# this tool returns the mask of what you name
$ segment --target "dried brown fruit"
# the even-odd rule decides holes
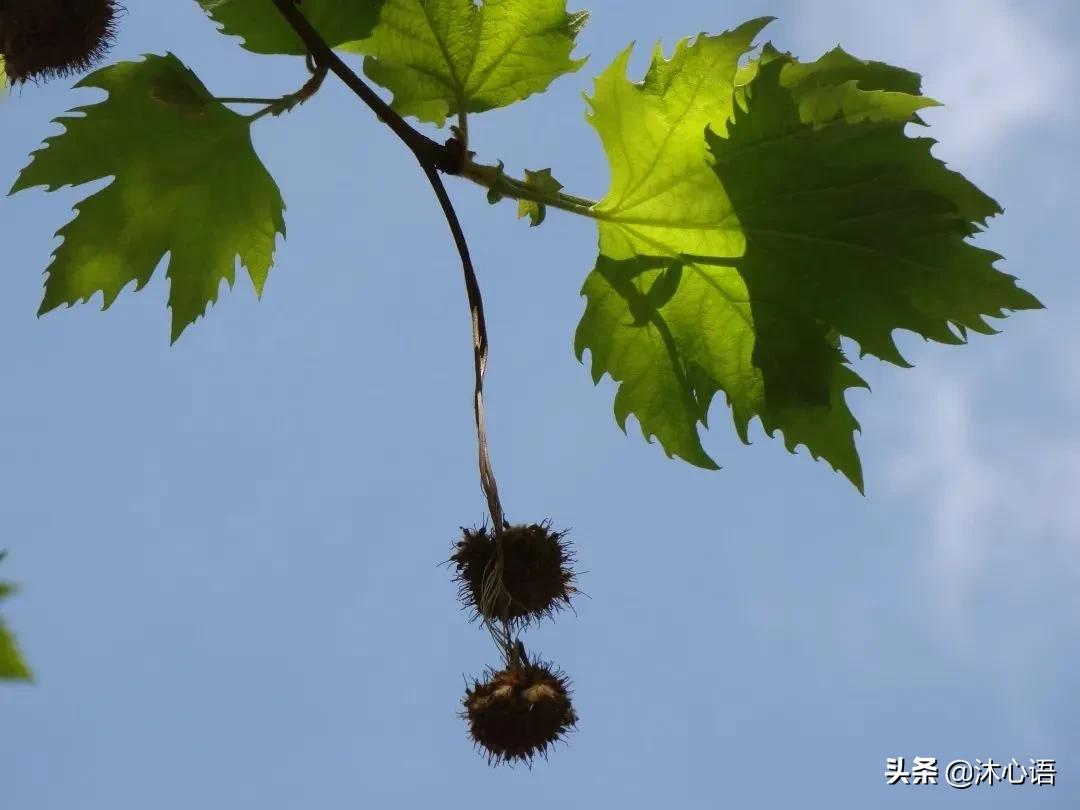
[[[524,623],[547,616],[570,604],[570,599],[576,592],[573,554],[563,532],[552,531],[549,521],[539,524],[509,526],[501,532],[502,553],[501,591],[491,590],[492,577],[498,566],[496,535],[485,526],[475,530],[463,529],[463,537],[456,545],[450,561],[455,567],[461,601],[485,619]],[[485,601],[485,582],[491,591]]]
[[[113,0],[0,0],[0,54],[4,58],[6,72],[12,84],[33,80],[46,80],[82,72],[94,66],[108,51],[114,40],[117,16],[122,8]]]
[[[523,762],[530,765],[537,754],[546,757],[550,747],[574,728],[578,719],[572,705],[568,681],[563,673],[552,669],[549,663],[535,662],[515,665],[497,672],[489,671],[487,681],[474,682],[474,686],[466,691],[463,717],[468,721],[471,737],[492,764]]]

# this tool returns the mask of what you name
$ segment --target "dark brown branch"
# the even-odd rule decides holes
[[[408,147],[422,164],[428,163],[445,172],[456,174],[460,168],[461,156],[453,146],[440,144],[413,128],[395,111],[338,56],[296,6],[294,0],[272,0],[278,9],[300,38],[317,65],[326,67],[332,72],[370,108]]]

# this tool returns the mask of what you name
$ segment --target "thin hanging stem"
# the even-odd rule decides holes
[[[478,456],[481,485],[486,497],[495,535],[498,540],[506,523],[489,455],[483,397],[483,384],[487,364],[489,344],[481,290],[477,279],[465,236],[458,217],[436,167],[421,160],[422,169],[430,182],[448,223],[462,263],[473,333],[474,369],[474,411],[478,444]]]
[[[445,145],[439,144],[414,129],[337,56],[292,0],[273,0],[277,8],[305,44],[317,69],[334,73],[392,130],[413,153],[430,183],[450,228],[462,265],[472,324],[474,361],[474,410],[477,436],[480,479],[493,523],[497,548],[501,551],[501,534],[506,523],[488,450],[483,398],[483,382],[487,364],[489,343],[481,293],[464,233],[458,217],[438,172],[458,173],[464,161],[465,153],[461,143],[453,139]]]

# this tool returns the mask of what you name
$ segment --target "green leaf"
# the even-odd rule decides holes
[[[173,73],[155,77],[150,83],[150,95],[156,101],[171,108],[185,116],[197,117],[205,114],[209,106],[215,102],[202,88],[197,87],[190,82],[189,77],[181,73]]]
[[[47,140],[18,178],[11,193],[43,184],[49,191],[112,176],[112,183],[76,205],[77,217],[58,231],[64,240],[52,258],[40,314],[103,294],[103,308],[110,306],[127,283],[142,288],[167,252],[173,341],[216,300],[222,278],[232,286],[237,255],[260,296],[271,265],[277,233],[285,234],[282,199],[275,183],[257,157],[251,144],[249,120],[215,101],[194,74],[170,54],[111,66],[85,77],[77,86],[103,88],[109,95],[105,101],[82,107],[57,120],[66,131]]]
[[[863,90],[883,90],[918,96],[921,92],[921,77],[917,73],[882,62],[856,58],[837,46],[814,62],[801,64],[789,53],[782,53],[769,42],[762,47],[760,56],[742,65],[737,73],[735,84],[741,86],[748,84],[755,78],[761,66],[777,60],[782,61],[781,82],[796,93],[804,92],[817,87],[833,87],[855,79]]]
[[[372,38],[346,47],[368,55],[363,69],[370,78],[394,93],[392,107],[399,113],[442,126],[447,117],[463,113],[480,112],[509,105],[545,90],[554,79],[579,69],[586,61],[570,59],[577,35],[587,19],[587,13],[567,14],[565,0],[488,0],[479,6],[471,0],[387,0]]]
[[[598,80],[591,115],[612,164],[612,189],[598,207],[601,255],[583,290],[588,303],[575,340],[579,358],[589,349],[595,381],[607,373],[620,383],[614,410],[621,426],[632,413],[647,437],[657,436],[667,452],[709,469],[716,465],[702,448],[699,432],[714,394],[724,392],[743,442],[751,419],[758,417],[768,436],[780,429],[789,451],[802,444],[862,488],[862,473],[853,438],[858,425],[845,403],[846,390],[866,385],[850,368],[840,348],[841,336],[857,340],[862,351],[903,365],[890,334],[900,327],[944,343],[962,343],[967,330],[992,332],[983,317],[1041,305],[993,266],[997,256],[966,241],[998,208],[992,200],[930,155],[931,140],[907,138],[904,126],[916,120],[915,111],[935,103],[913,93],[911,75],[865,62],[866,84],[857,62],[835,50],[818,63],[803,66],[774,51],[766,52],[750,84],[737,93],[735,82],[748,74],[736,66],[763,22],[757,20],[731,33],[681,44],[670,61],[657,54],[643,85],[625,79],[626,53]],[[678,266],[679,280],[663,280]]]
[[[627,416],[635,415],[646,438],[657,437],[667,453],[704,468],[715,469],[717,465],[702,448],[697,426],[703,424],[715,391],[725,388],[743,432],[760,394],[761,380],[749,366],[753,340],[745,288],[735,271],[710,270],[681,262],[681,253],[739,256],[744,249],[740,229],[724,221],[723,200],[715,200],[718,182],[705,161],[704,128],[712,121],[724,121],[734,112],[733,84],[739,61],[769,19],[759,19],[728,33],[678,43],[670,60],[657,48],[643,84],[632,83],[626,75],[632,49],[626,49],[596,81],[589,119],[601,138],[612,170],[610,191],[595,209],[600,221],[600,256],[583,289],[588,304],[574,340],[577,356],[590,350],[594,382],[607,373],[620,383],[615,400],[616,418],[624,431]],[[682,265],[678,295],[650,312],[648,293],[658,276],[677,263]],[[687,355],[686,338],[695,336],[708,362],[703,365]],[[696,314],[682,305],[693,297],[701,297],[707,309]]]
[[[303,43],[270,0],[199,0],[200,5],[219,26],[222,33],[243,37],[243,48],[256,53],[300,55],[308,53]],[[307,18],[331,47],[369,37],[378,19],[383,0],[305,0],[300,7]]]
[[[29,681],[33,679],[32,673],[22,656],[14,638],[1,619],[0,622],[0,680],[14,680]]]
[[[913,123],[924,123],[914,111],[927,107],[939,106],[937,102],[921,95],[921,78],[917,73],[881,62],[859,59],[836,47],[812,63],[800,63],[789,53],[782,53],[773,47],[771,43],[766,43],[760,56],[741,66],[735,79],[737,103],[745,107],[745,87],[756,77],[761,66],[777,60],[782,63],[780,82],[790,89],[799,101],[803,120],[809,121],[814,118],[815,109],[823,94],[828,95],[838,86],[846,85],[850,101],[868,91],[887,91],[889,93],[870,97],[881,103],[899,105],[892,110],[896,120],[908,120]],[[828,109],[818,111],[819,117],[826,121],[833,116]],[[873,115],[874,109],[865,110],[868,116]],[[842,97],[832,103],[843,102]]]
[[[738,111],[726,138],[712,131],[707,138],[715,162],[714,169],[730,198],[732,215],[739,219],[750,244],[740,268],[753,297],[782,301],[789,317],[819,319],[860,344],[862,351],[904,366],[891,332],[903,328],[942,343],[963,343],[967,330],[993,334],[984,316],[1004,317],[1004,311],[1041,308],[1041,303],[993,266],[1000,257],[967,241],[1001,208],[974,186],[931,155],[932,140],[905,135],[903,115],[875,117],[893,106],[879,100],[895,94],[867,92],[865,104],[824,121],[815,112],[814,125],[806,125],[803,104],[780,82],[777,68],[768,65],[752,85],[749,112]],[[832,89],[837,99],[849,96],[850,82]]]
[[[564,186],[553,178],[550,168],[535,171],[525,170],[525,185],[529,188],[549,196],[556,195]],[[518,218],[530,217],[530,227],[539,226],[544,220],[546,216],[547,206],[542,202],[522,199],[518,203]]]
[[[32,680],[32,675],[19,650],[13,637],[7,629],[2,620],[0,620],[0,680],[19,680],[28,681]],[[0,582],[0,602],[17,591],[14,585],[4,582]],[[0,552],[0,562],[5,557],[4,553]]]
[[[505,176],[504,167],[504,163],[500,159],[497,166],[496,178],[493,185],[488,190],[486,196],[487,202],[493,206],[505,199],[505,194],[499,189],[499,184],[504,181]]]

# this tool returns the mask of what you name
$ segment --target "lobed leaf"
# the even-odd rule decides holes
[[[283,204],[278,188],[252,149],[249,120],[215,101],[196,76],[172,54],[114,65],[84,77],[76,86],[101,88],[109,94],[105,101],[78,108],[58,120],[66,130],[48,139],[21,173],[10,193],[42,184],[49,191],[112,176],[112,183],[74,206],[78,215],[57,233],[64,238],[50,265],[40,314],[103,294],[103,308],[108,308],[128,283],[142,289],[166,253],[173,341],[215,301],[223,278],[232,287],[237,256],[260,296],[272,262],[277,233],[284,235]]]
[[[555,78],[579,69],[586,61],[570,58],[577,36],[588,16],[584,12],[568,14],[565,0],[487,0],[478,6],[473,0],[386,0],[379,24],[370,39],[348,45],[345,49],[366,54],[364,72],[374,81],[393,92],[393,108],[401,114],[443,126],[447,117],[464,112],[482,112],[514,103],[546,89]]]
[[[962,343],[967,331],[992,332],[984,317],[1042,305],[992,265],[999,257],[968,242],[998,205],[931,155],[931,140],[908,138],[904,126],[918,121],[916,111],[936,103],[917,94],[919,80],[912,74],[834,51],[807,66],[771,49],[740,69],[737,62],[765,21],[757,20],[724,35],[680,43],[670,61],[658,52],[642,85],[625,79],[627,52],[597,82],[590,113],[612,164],[612,189],[594,210],[599,220],[600,256],[582,291],[588,302],[575,340],[578,356],[590,350],[594,381],[609,373],[619,383],[615,408],[620,425],[633,413],[647,438],[655,435],[667,451],[702,467],[715,467],[699,441],[713,395],[724,392],[742,441],[756,416],[769,436],[780,430],[790,451],[802,444],[862,488],[862,473],[853,438],[858,426],[845,401],[846,390],[866,385],[851,369],[839,346],[842,336],[856,340],[864,352],[904,365],[891,336],[899,327],[945,343]]]

